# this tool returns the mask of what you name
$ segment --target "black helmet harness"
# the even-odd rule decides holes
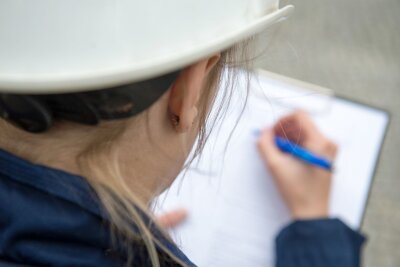
[[[105,121],[128,118],[136,115],[148,108],[166,92],[179,75],[179,71],[144,81],[129,84],[115,87],[92,91],[76,93],[28,95],[29,94],[18,94],[0,93],[0,116],[20,128],[28,132],[35,133],[43,133],[50,129],[56,119],[67,120],[88,125],[96,125],[101,121]]]

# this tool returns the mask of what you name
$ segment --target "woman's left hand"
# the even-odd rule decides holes
[[[187,217],[187,210],[185,209],[178,209],[171,211],[161,215],[157,217],[157,220],[159,224],[163,227],[168,229],[173,228],[177,226],[182,223]]]

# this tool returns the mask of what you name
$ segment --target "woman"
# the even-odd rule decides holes
[[[229,5],[221,1],[122,1],[78,1],[20,1],[0,2],[0,57],[3,63],[0,69],[0,159],[0,252],[1,266],[194,266],[173,243],[149,210],[151,200],[169,187],[182,168],[195,142],[199,140],[195,155],[200,152],[206,136],[205,123],[214,98],[222,71],[241,49],[239,43],[287,15],[291,7],[278,10],[276,1],[251,1],[231,0]],[[274,135],[283,135],[322,155],[335,157],[335,146],[322,135],[304,113],[299,112],[284,119],[273,130],[266,130],[260,139],[259,148],[279,187],[296,221],[281,232],[277,239],[277,266],[359,266],[359,248],[364,239],[339,221],[327,219],[328,196],[331,174],[306,165],[280,152],[272,142]]]

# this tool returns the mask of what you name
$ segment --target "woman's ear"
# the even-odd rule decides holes
[[[171,117],[171,122],[177,131],[181,133],[189,130],[197,117],[198,113],[198,108],[197,106],[203,89],[205,80],[210,72],[218,62],[221,56],[220,53],[190,66],[183,70],[171,88],[169,99],[169,109]]]

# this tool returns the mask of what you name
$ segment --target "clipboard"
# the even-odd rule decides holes
[[[369,201],[371,192],[371,188],[375,178],[380,158],[381,158],[382,150],[387,134],[390,123],[391,114],[387,110],[369,105],[366,104],[359,101],[336,95],[333,90],[309,83],[274,73],[261,69],[255,70],[256,76],[266,77],[277,82],[291,85],[297,88],[305,88],[309,91],[321,96],[324,95],[326,100],[325,107],[324,111],[329,111],[332,103],[335,99],[339,99],[343,101],[346,101],[352,104],[357,105],[363,106],[383,113],[387,117],[387,121],[384,127],[384,131],[383,136],[379,145],[379,150],[374,168],[372,172],[372,177],[368,191],[365,206],[365,208],[358,228],[362,228],[365,220],[365,211]]]
[[[251,134],[254,129],[271,126],[282,116],[300,107],[313,107],[307,110],[324,134],[341,145],[336,165],[338,170],[333,179],[330,213],[332,217],[338,217],[355,229],[361,227],[364,217],[371,186],[389,123],[390,115],[386,111],[335,96],[331,90],[258,69],[251,75],[249,101],[243,109],[240,103],[245,99],[247,76],[245,72],[239,73],[239,78],[232,101],[219,125],[211,135],[200,159],[175,181],[170,190],[160,197],[156,205],[157,212],[163,212],[179,207],[186,207],[189,212],[189,218],[184,224],[173,231],[172,237],[193,262],[201,266],[246,266],[251,261],[253,266],[274,266],[274,239],[280,229],[291,221],[290,215],[272,179],[259,156],[256,147],[256,138]],[[242,245],[241,250],[234,246],[239,239]],[[217,97],[216,107],[220,104],[221,99]],[[352,159],[356,157],[360,159],[358,163]],[[222,144],[229,139],[228,146]]]

